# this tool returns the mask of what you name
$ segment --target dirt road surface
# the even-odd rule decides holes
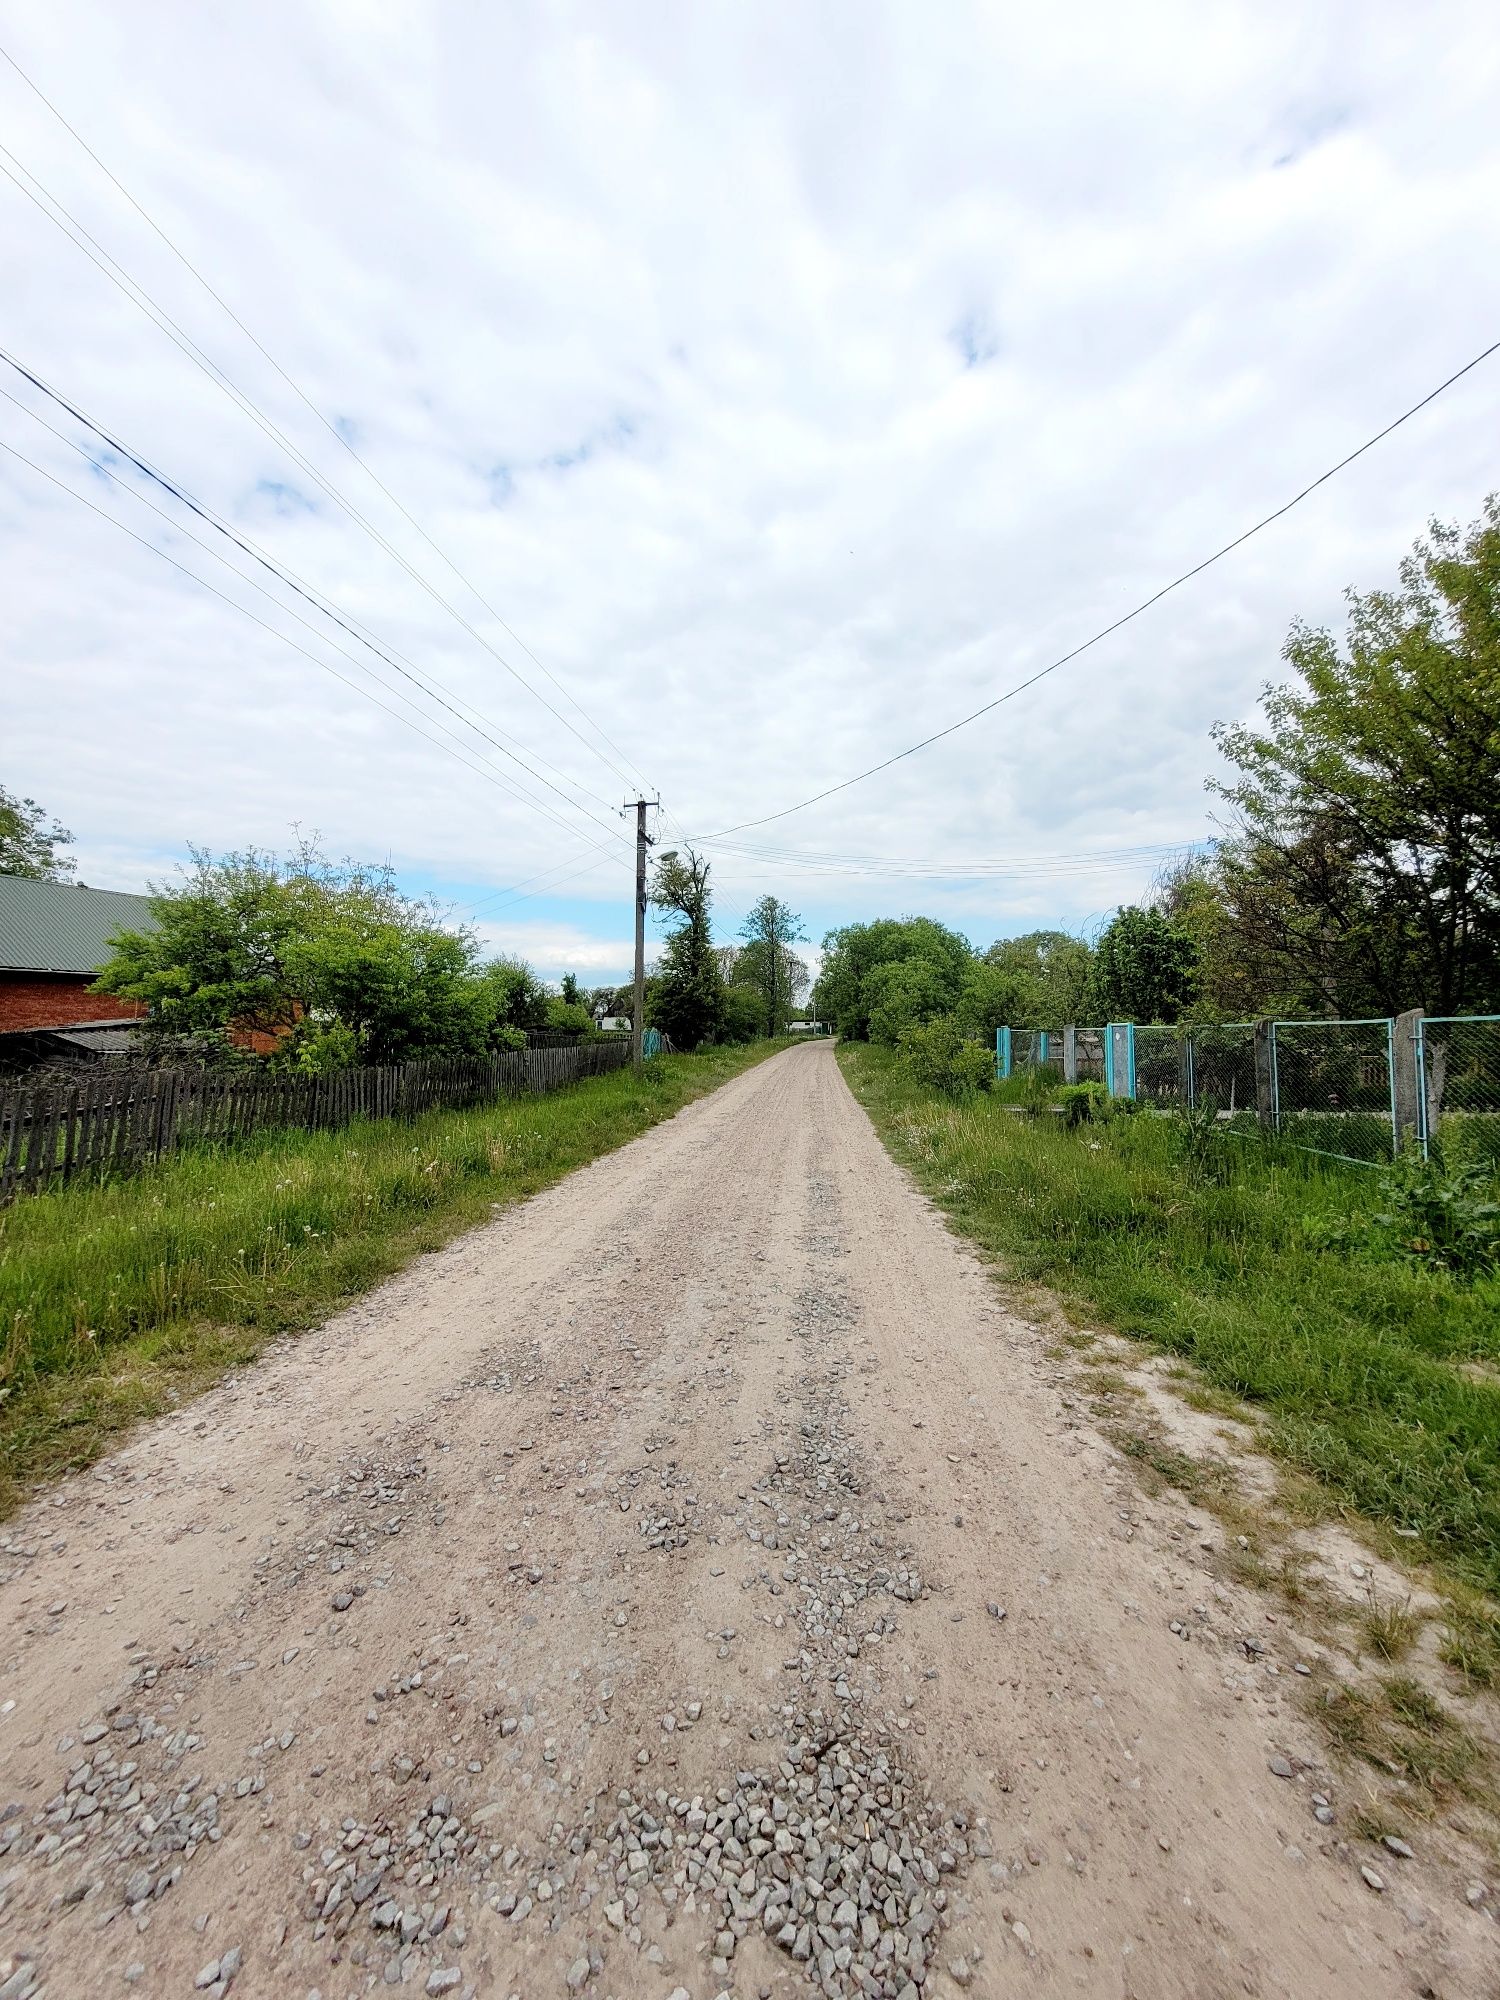
[[[894,1167],[822,1045],[782,1053],[628,1146],[465,1238],[137,1438],[107,1464],[40,1497],[0,1540],[0,1995],[356,1995],[374,1991],[663,2000],[806,1995],[1383,1996],[1500,1994],[1500,1932],[1426,1857],[1390,1858],[1375,1889],[1340,1832],[1340,1788],[1297,1701],[1294,1642],[1268,1603],[1213,1581],[1213,1520],[1148,1500],[1081,1410],[1041,1332],[1007,1314],[987,1273]]]

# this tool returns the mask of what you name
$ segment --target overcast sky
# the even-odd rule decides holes
[[[663,795],[668,841],[777,811],[890,754],[1037,670],[1276,505],[1500,335],[1500,48],[1493,4],[1080,6],[280,4],[3,4],[0,41],[266,350],[254,345],[13,70],[0,63],[0,165],[56,200],[349,505],[347,513],[14,184],[0,177],[0,340],[21,362],[330,601],[563,795],[272,581],[273,606],[185,533],[255,566],[123,465],[101,474],[72,449],[90,435],[0,363],[0,438],[135,531],[139,542],[0,451],[0,783],[36,796],[73,828],[85,880],[128,889],[168,875],[189,845],[285,847],[296,823],[471,912],[486,942],[598,981],[628,969],[632,858],[614,808],[642,781]],[[724,930],[766,889],[800,909],[809,928],[921,908],[980,943],[1042,924],[1076,928],[1146,888],[1155,849],[1211,832],[1209,725],[1252,712],[1294,616],[1338,622],[1343,587],[1382,585],[1429,515],[1471,519],[1500,476],[1500,356],[1253,543],[1031,692],[878,778],[740,838],[765,848],[867,858],[856,873],[714,848]],[[152,551],[163,550],[356,684],[345,685]],[[915,879],[880,867],[891,860],[1008,864],[1012,872]]]

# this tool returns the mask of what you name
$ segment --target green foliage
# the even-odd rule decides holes
[[[1212,1098],[1204,1096],[1191,1103],[1180,1103],[1171,1115],[1171,1130],[1175,1157],[1185,1172],[1197,1181],[1221,1178],[1232,1164],[1218,1115],[1218,1106]]]
[[[360,1064],[362,1052],[359,1037],[353,1028],[336,1019],[309,1019],[299,1021],[281,1045],[279,1055],[281,1064],[304,1073],[328,1073]]]
[[[478,973],[483,988],[481,1008],[486,1047],[495,1051],[526,1046],[526,1030],[546,1027],[548,1019],[549,995],[533,969],[522,960],[501,956],[484,964]]]
[[[916,1080],[951,1097],[962,1098],[990,1088],[994,1080],[994,1057],[992,1048],[966,1035],[959,1022],[950,1015],[908,1025],[900,1035],[900,1054]]]
[[[1056,1100],[1064,1111],[1066,1125],[1071,1131],[1085,1125],[1105,1122],[1111,1114],[1111,1100],[1108,1092],[1103,1084],[1091,1080],[1072,1084],[1065,1084],[1057,1091]]]
[[[575,1033],[581,1036],[593,1034],[595,1030],[593,1020],[588,1008],[579,1001],[569,1002],[564,998],[552,998],[546,1004],[545,1026],[551,1031]]]
[[[949,1012],[956,997],[952,982],[943,967],[922,957],[875,966],[862,982],[868,1012],[868,1038],[893,1048],[910,1028]]]
[[[1219,726],[1215,738],[1239,776],[1217,787],[1239,814],[1240,833],[1221,850],[1219,876],[1238,953],[1263,994],[1291,993],[1314,1012],[1392,1014],[1417,1003],[1441,1014],[1500,1009],[1500,553],[1500,499],[1490,496],[1480,520],[1466,531],[1437,522],[1401,567],[1397,591],[1351,592],[1344,646],[1325,630],[1295,625],[1283,653],[1298,679],[1264,692],[1265,728]]]
[[[1032,1002],[1032,993],[1024,974],[988,957],[971,962],[967,968],[955,1010],[956,1017],[967,1036],[984,1042],[993,1052],[998,1028],[1016,1024],[1026,1018]]]
[[[806,937],[801,918],[771,894],[757,900],[740,931],[745,947],[738,953],[733,976],[735,983],[753,987],[762,999],[762,1032],[769,1036],[782,1035],[796,1000],[807,990],[808,968],[790,947]]]
[[[198,851],[182,882],[153,892],[154,930],[118,934],[96,988],[147,1004],[147,1041],[159,1049],[238,1031],[277,1035],[275,1064],[313,1071],[517,1046],[517,1032],[546,1023],[547,994],[529,967],[506,959],[478,968],[472,938],[444,926],[429,907],[401,894],[389,869],[330,864],[314,847],[304,844],[288,862],[252,849],[218,859]]]
[[[653,907],[679,915],[682,921],[665,942],[646,1009],[647,1021],[669,1037],[675,1048],[689,1051],[722,1039],[725,1020],[725,988],[718,960],[712,944],[709,912],[711,907],[710,866],[689,848],[682,855],[670,850],[659,858],[650,891]]]
[[[1500,1393],[1490,1381],[1470,1380],[1456,1362],[1500,1363],[1500,1272],[1459,1286],[1448,1273],[1393,1259],[1328,1258],[1309,1245],[1303,1217],[1344,1215],[1368,1194],[1365,1172],[1294,1152],[1224,1141],[1225,1178],[1194,1179],[1183,1173],[1170,1120],[1157,1117],[1112,1118],[1082,1145],[1055,1119],[1015,1119],[987,1094],[955,1109],[880,1050],[845,1046],[840,1061],[884,1136],[964,1230],[1000,1257],[1016,1284],[1048,1283],[1099,1323],[1189,1357],[1217,1387],[1262,1406],[1269,1445],[1356,1509],[1420,1533],[1413,1549],[1444,1557],[1484,1588],[1500,1588]]]
[[[724,1016],[721,1039],[728,1044],[744,1044],[754,1040],[764,1032],[764,1001],[759,991],[751,985],[732,983],[725,990]]]
[[[1146,1022],[1175,1022],[1195,998],[1199,983],[1199,947],[1190,933],[1157,910],[1122,907],[1100,935],[1095,956],[1094,975],[1099,1008],[1107,1020]]]
[[[1500,1176],[1489,1161],[1447,1162],[1436,1156],[1427,1160],[1414,1148],[1382,1171],[1377,1187],[1377,1209],[1372,1213],[1360,1205],[1342,1213],[1306,1216],[1303,1223],[1304,1236],[1312,1247],[1344,1257],[1403,1262],[1422,1269],[1447,1273],[1457,1282],[1469,1283],[1500,1270]]]
[[[867,1039],[871,1034],[871,1012],[878,990],[867,984],[878,968],[919,961],[933,970],[945,999],[934,1011],[948,1011],[956,1006],[974,956],[966,940],[937,921],[921,917],[851,925],[830,932],[824,937],[824,964],[812,999],[817,1016],[846,1038]]]
[[[1013,1008],[995,1026],[1056,1028],[1064,1024],[1088,1021],[1094,1011],[1092,996],[1093,953],[1087,941],[1057,930],[1042,930],[995,942],[985,955],[985,962],[1016,980]]]
[[[569,972],[563,976],[561,983],[561,998],[564,1003],[570,1006],[584,1005],[584,997],[575,974]]]
[[[370,1064],[396,1063],[419,1057],[475,1052],[482,1043],[481,989],[473,974],[473,943],[468,937],[448,932],[407,908],[389,913],[360,899],[327,903],[316,912],[320,921],[309,933],[284,939],[282,964],[288,990],[302,1009],[280,1051],[285,1060],[297,1062],[304,1038],[326,1039],[328,1028],[338,1027],[347,1060]]]
[[[18,797],[0,785],[0,874],[47,880],[67,880],[76,870],[75,860],[57,851],[72,841],[73,835],[55,820],[51,820],[34,799]]]

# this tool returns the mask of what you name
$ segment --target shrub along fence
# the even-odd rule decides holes
[[[227,1071],[114,1071],[60,1083],[0,1088],[0,1203],[75,1176],[130,1169],[187,1143],[225,1143],[267,1129],[326,1130],[359,1118],[414,1117],[431,1110],[465,1108],[502,1098],[545,1092],[622,1067],[631,1060],[629,1037],[611,1037],[495,1055],[352,1069],[307,1077]]]
[[[1364,1164],[1387,1161],[1408,1144],[1428,1155],[1436,1142],[1500,1163],[1500,1016],[1428,1017],[1419,1008],[1389,1019],[1276,1021],[1160,1026],[1116,1022],[1101,1029],[1069,1025],[1057,1030],[998,1030],[996,1060],[998,1077],[1050,1066],[1067,1082],[1101,1080],[1113,1095],[1164,1108],[1194,1107],[1211,1101],[1226,1126],[1275,1129],[1303,1148]]]

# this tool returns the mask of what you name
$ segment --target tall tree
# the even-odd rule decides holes
[[[1059,930],[1040,930],[995,942],[984,956],[988,963],[1015,977],[1015,1010],[1003,1024],[1025,1027],[1054,1028],[1083,1020],[1089,1009],[1092,951],[1087,941]]]
[[[1095,956],[1095,980],[1099,1008],[1110,1020],[1175,1023],[1197,996],[1199,981],[1199,948],[1190,933],[1156,910],[1122,907],[1100,935]]]
[[[792,945],[806,937],[801,918],[773,895],[764,895],[756,902],[739,932],[746,945],[734,971],[738,980],[748,975],[762,998],[764,1031],[769,1037],[783,1033],[794,1006],[799,982],[805,991],[807,976],[806,966],[791,950]]]
[[[660,856],[652,879],[650,899],[656,909],[678,915],[682,920],[664,943],[647,1009],[648,1019],[682,1049],[690,1050],[721,1039],[725,1021],[724,984],[710,935],[710,864],[689,848],[680,854],[669,850]]]
[[[818,1017],[834,1025],[840,1035],[856,1040],[870,1037],[872,1008],[878,998],[886,1001],[882,1020],[890,1019],[889,981],[872,979],[880,967],[921,959],[936,971],[942,1003],[935,1011],[946,1011],[957,1003],[974,961],[967,939],[933,919],[918,917],[849,925],[829,932],[823,940],[824,960],[813,998]],[[930,982],[918,981],[907,987],[913,994],[919,985],[924,993],[923,1008],[928,1005]]]
[[[1296,624],[1283,651],[1298,680],[1263,692],[1264,728],[1219,726],[1215,739],[1239,775],[1215,786],[1237,813],[1237,834],[1221,849],[1219,874],[1237,940],[1259,969],[1260,983],[1320,1010],[1390,1013],[1418,1003],[1439,1014],[1500,1006],[1500,498],[1490,496],[1480,520],[1467,529],[1435,522],[1402,565],[1397,590],[1348,593],[1349,617],[1343,646],[1328,631]]]
[[[31,798],[16,796],[0,785],[0,874],[46,880],[67,880],[77,868],[74,859],[58,851],[72,841],[73,835]]]

